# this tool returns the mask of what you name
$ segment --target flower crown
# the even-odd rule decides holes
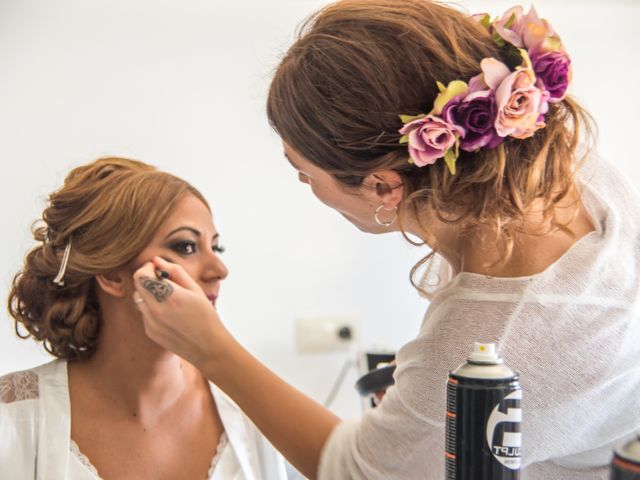
[[[537,130],[545,127],[544,118],[549,109],[549,103],[559,102],[564,98],[571,78],[571,62],[557,34],[546,20],[539,18],[534,7],[525,16],[520,5],[508,10],[502,17],[491,22],[489,14],[472,15],[491,35],[496,44],[506,49],[506,58],[513,59],[513,64],[519,65],[512,71],[508,66],[494,58],[484,58],[480,65],[482,73],[471,78],[468,84],[460,80],[453,80],[445,87],[441,82],[437,82],[439,92],[430,113],[415,116],[399,115],[404,125],[399,131],[402,136],[399,143],[408,145],[410,162],[419,167],[434,163],[442,157],[453,176],[456,172],[455,164],[461,150],[473,152],[485,147],[493,150],[508,136],[520,139],[530,138]]]

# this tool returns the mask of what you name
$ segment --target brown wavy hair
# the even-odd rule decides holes
[[[446,83],[456,79],[468,81],[479,72],[482,58],[493,57],[513,66],[508,52],[496,45],[486,30],[466,14],[444,4],[428,0],[343,0],[326,7],[309,18],[301,27],[297,39],[279,64],[269,90],[267,109],[269,121],[280,137],[312,163],[330,173],[346,188],[360,186],[367,175],[380,170],[395,170],[403,180],[405,196],[399,207],[400,224],[409,211],[420,221],[420,212],[428,205],[441,221],[463,225],[468,232],[480,227],[490,227],[500,237],[504,263],[511,256],[515,235],[522,227],[524,213],[534,201],[541,202],[545,216],[554,228],[566,228],[555,221],[554,206],[575,191],[574,172],[583,157],[579,152],[583,140],[590,146],[593,127],[590,117],[571,97],[550,105],[545,127],[527,140],[508,138],[495,150],[482,149],[474,153],[461,151],[456,165],[457,173],[452,176],[442,160],[422,169],[410,164],[406,145],[399,144],[400,114],[413,115],[429,112],[438,93],[436,82]],[[435,240],[423,224],[423,238],[435,248]],[[426,261],[427,257],[412,269],[412,279],[417,268]]]
[[[44,348],[55,357],[66,359],[86,358],[95,351],[100,331],[101,317],[95,290],[95,276],[126,267],[149,243],[158,229],[181,198],[188,193],[195,195],[208,207],[206,200],[196,189],[183,180],[147,164],[124,158],[111,157],[99,159],[89,164],[73,169],[66,178],[62,187],[51,194],[41,220],[32,227],[34,239],[40,243],[26,255],[22,269],[14,277],[8,299],[8,309],[15,322],[15,333],[22,338],[32,338],[43,343]],[[72,247],[64,279],[64,286],[54,285],[53,280],[59,271],[65,247],[71,241]]]

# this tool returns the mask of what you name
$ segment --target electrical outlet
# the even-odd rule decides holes
[[[357,318],[354,317],[333,316],[329,317],[301,317],[296,320],[296,342],[299,353],[347,351],[355,343]]]

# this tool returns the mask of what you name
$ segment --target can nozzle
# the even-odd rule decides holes
[[[471,355],[469,356],[468,361],[473,363],[494,364],[500,364],[504,361],[498,356],[496,352],[494,343],[485,343],[475,342],[473,351]]]

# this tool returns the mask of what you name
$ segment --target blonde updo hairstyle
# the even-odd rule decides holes
[[[443,160],[422,168],[410,164],[407,146],[399,143],[402,124],[398,114],[415,115],[429,112],[439,91],[436,82],[447,83],[455,79],[468,81],[479,72],[482,58],[492,57],[513,66],[508,54],[493,41],[487,31],[468,15],[437,1],[423,0],[343,0],[322,9],[303,24],[296,42],[290,47],[278,67],[270,87],[267,111],[270,122],[281,138],[312,163],[330,173],[347,189],[360,186],[367,175],[379,170],[394,170],[403,180],[405,197],[399,207],[400,224],[409,211],[419,219],[426,205],[443,221],[462,225],[470,232],[479,227],[488,227],[497,233],[504,262],[509,258],[526,209],[536,200],[542,205],[544,215],[554,227],[565,228],[554,220],[554,207],[575,190],[574,173],[580,159],[579,143],[591,137],[590,117],[569,95],[561,102],[551,104],[546,119],[547,126],[525,140],[508,138],[496,149],[482,149],[474,153],[462,151],[456,163],[457,174],[451,175]],[[423,225],[423,238],[437,248],[427,225]],[[412,269],[412,274],[428,257]]]
[[[94,352],[100,332],[101,316],[96,294],[95,276],[126,267],[149,244],[155,233],[181,198],[188,194],[193,194],[209,207],[203,196],[193,187],[183,180],[142,162],[121,158],[103,158],[72,170],[66,178],[62,187],[50,195],[48,205],[42,215],[42,220],[33,226],[33,237],[39,244],[27,254],[22,268],[13,279],[8,301],[9,314],[14,318],[16,334],[23,338],[31,337],[41,342],[47,351],[58,358],[67,359],[86,358]],[[62,286],[52,283],[59,271],[66,246],[70,241],[72,246]]]

